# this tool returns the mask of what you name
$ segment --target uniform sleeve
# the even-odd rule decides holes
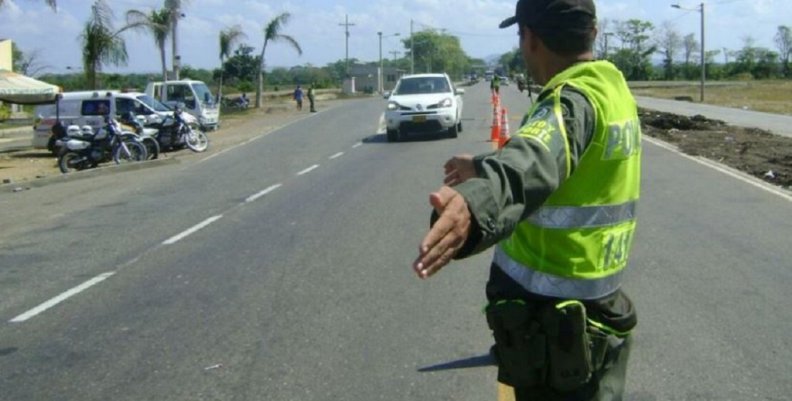
[[[571,88],[563,88],[560,98],[560,116],[555,112],[553,96],[544,96],[535,110],[526,117],[521,127],[501,150],[474,157],[474,162],[478,176],[454,187],[465,198],[473,219],[470,236],[456,258],[463,258],[480,252],[508,237],[519,223],[537,210],[574,170],[593,135],[595,120],[593,107],[581,93]],[[565,131],[560,127],[559,118],[564,121]]]

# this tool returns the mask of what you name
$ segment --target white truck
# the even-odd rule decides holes
[[[207,85],[201,81],[185,79],[187,80],[179,80],[159,82],[149,82],[144,93],[172,107],[180,104],[184,111],[196,117],[201,128],[205,130],[209,129],[213,130],[218,128],[220,123],[220,108]]]

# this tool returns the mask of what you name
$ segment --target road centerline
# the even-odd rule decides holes
[[[218,215],[207,219],[206,220],[179,234],[167,240],[162,243],[164,245],[171,245],[204,228],[215,222],[223,217],[223,215]]]
[[[10,320],[9,323],[20,323],[26,321],[47,310],[72,297],[105,280],[116,273],[114,272],[108,272],[102,274],[87,281],[86,282],[66,291],[59,295],[22,314]]]

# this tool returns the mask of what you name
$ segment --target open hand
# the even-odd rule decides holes
[[[433,275],[449,263],[464,244],[470,233],[471,217],[466,201],[458,192],[447,186],[443,186],[436,192],[430,193],[430,203],[439,215],[438,219],[420,244],[418,257],[413,264],[413,268],[420,278],[425,279]]]

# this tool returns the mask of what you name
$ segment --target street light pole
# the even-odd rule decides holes
[[[705,83],[706,79],[706,75],[705,32],[705,9],[703,1],[697,9],[684,8],[678,4],[673,4],[672,7],[678,9],[694,11],[699,11],[701,15],[701,20],[700,24],[701,28],[701,58],[700,67],[701,71],[700,86],[700,102],[703,103],[705,98],[704,91]]]
[[[384,90],[383,71],[382,44],[383,32],[377,32],[379,39],[379,62],[378,85],[378,89],[379,93],[383,93]],[[399,36],[399,32],[391,35],[387,35],[386,37]]]

